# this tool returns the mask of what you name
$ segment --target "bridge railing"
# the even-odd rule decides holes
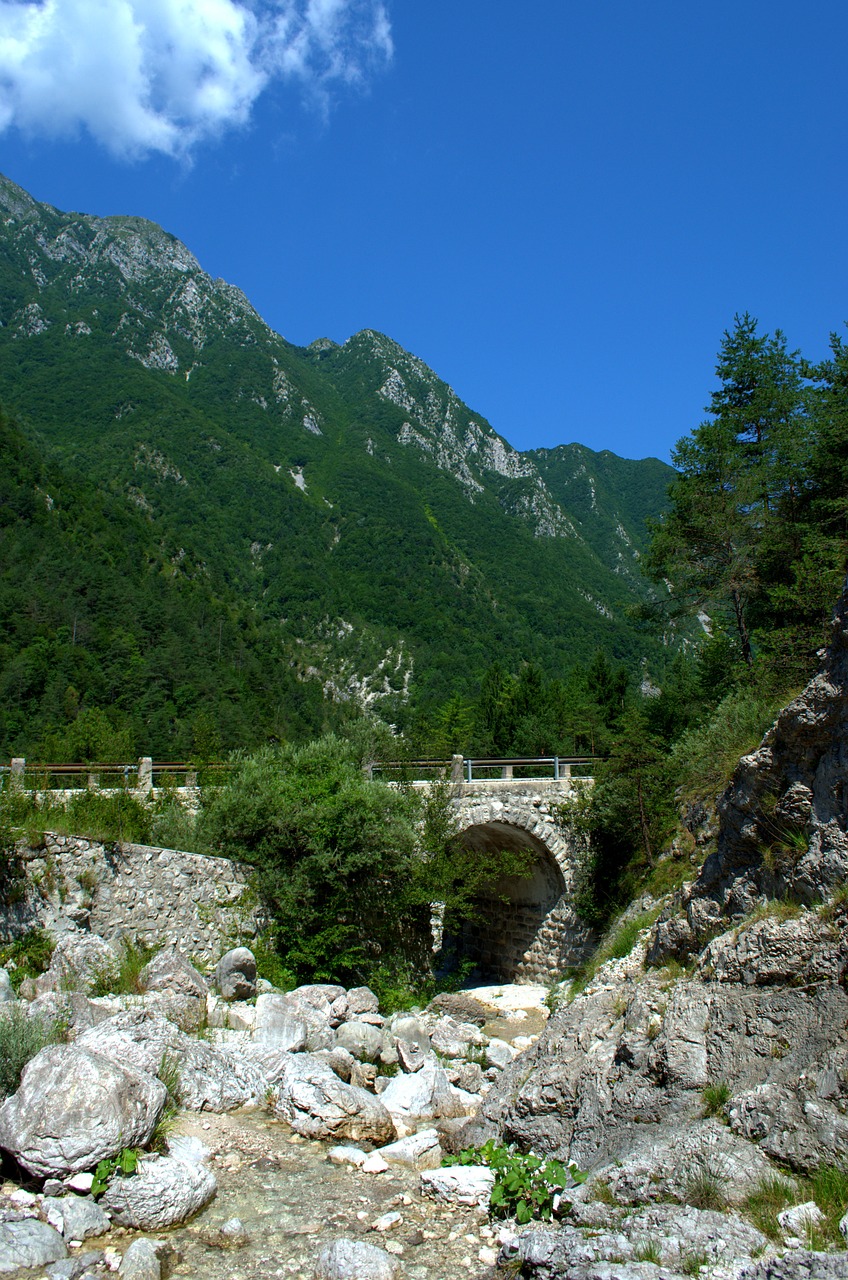
[[[200,773],[204,783],[221,781],[234,766],[224,763],[199,765],[191,762],[155,762],[149,756],[132,763],[32,763],[23,758],[13,758],[10,765],[0,766],[0,784],[16,786],[22,790],[34,791],[115,790],[125,789],[145,794],[162,787],[197,787]],[[372,762],[367,768],[368,777],[396,781],[427,781],[443,778],[457,784],[493,781],[550,779],[556,781],[590,777],[597,756],[471,757],[456,754],[449,759],[434,758]]]
[[[424,759],[374,762],[368,769],[370,777],[379,776],[389,780],[401,779],[423,781],[438,778],[445,778],[455,783],[468,783],[501,780],[521,780],[550,779],[560,781],[575,777],[590,777],[597,756],[467,757],[456,754],[449,760],[428,758]]]
[[[160,787],[197,787],[199,768],[205,780],[230,770],[233,766],[224,763],[199,766],[192,762],[154,762],[152,758],[144,757],[132,763],[101,762],[81,763],[32,762],[22,758],[12,758],[10,765],[0,765],[0,782],[29,791],[70,791],[92,789],[108,791],[125,789],[145,793]]]

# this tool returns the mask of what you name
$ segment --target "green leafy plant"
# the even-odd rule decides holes
[[[519,1224],[525,1224],[536,1218],[548,1220],[567,1206],[560,1195],[567,1186],[582,1183],[587,1175],[581,1172],[573,1165],[566,1165],[553,1158],[545,1159],[530,1153],[522,1153],[491,1140],[482,1146],[464,1149],[458,1156],[445,1156],[442,1165],[485,1165],[495,1172],[495,1180],[490,1199],[490,1210],[494,1217],[514,1217]]]
[[[96,1198],[103,1194],[113,1176],[133,1176],[137,1171],[140,1152],[135,1148],[124,1147],[117,1155],[101,1160],[96,1167],[91,1190],[92,1197]]]

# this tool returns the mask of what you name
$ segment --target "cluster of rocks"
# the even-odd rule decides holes
[[[32,1017],[58,1019],[67,1029],[68,1041],[43,1048],[24,1068],[19,1089],[0,1106],[0,1145],[27,1177],[43,1180],[43,1190],[3,1226],[7,1256],[17,1266],[64,1264],[68,1246],[120,1226],[154,1233],[189,1219],[215,1196],[216,1180],[201,1142],[163,1137],[162,1118],[177,1107],[195,1111],[221,1112],[262,1105],[300,1136],[348,1145],[331,1157],[360,1167],[370,1160],[375,1173],[394,1162],[425,1171],[439,1168],[443,1137],[466,1120],[516,1051],[508,1042],[486,1036],[479,1025],[487,1016],[482,1007],[460,998],[453,1013],[440,1006],[420,1014],[383,1017],[373,991],[327,984],[306,985],[286,994],[257,979],[255,959],[246,947],[228,952],[216,966],[213,985],[174,948],[160,950],[138,975],[138,996],[86,994],[107,988],[120,970],[118,948],[96,935],[67,933],[59,940],[46,973],[22,987],[31,999],[18,1004]],[[91,1198],[92,1172],[101,1161],[114,1161],[127,1147],[144,1151],[131,1175],[115,1169],[98,1201]],[[15,998],[7,980],[0,991],[9,1010]],[[85,1253],[86,1266],[93,1274],[103,1262]]]

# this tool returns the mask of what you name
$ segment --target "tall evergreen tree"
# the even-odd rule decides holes
[[[656,577],[669,580],[681,607],[699,607],[720,618],[736,636],[742,659],[749,665],[753,660],[752,633],[757,600],[763,590],[758,560],[777,526],[785,545],[787,528],[799,525],[803,491],[807,487],[811,445],[807,394],[798,354],[787,349],[785,336],[778,330],[772,335],[757,333],[757,322],[746,313],[724,335],[716,368],[720,383],[707,408],[711,416],[678,444],[672,458],[680,474],[670,489],[671,509],[656,527],[648,564]]]

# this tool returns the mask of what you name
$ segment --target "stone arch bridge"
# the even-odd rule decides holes
[[[506,850],[530,852],[529,875],[502,878],[479,903],[478,917],[457,941],[462,954],[475,961],[484,974],[496,981],[549,982],[583,958],[592,942],[591,931],[576,916],[572,904],[579,847],[555,822],[554,807],[582,787],[591,785],[592,779],[571,777],[571,765],[591,765],[589,758],[549,758],[475,761],[454,755],[449,774],[460,838],[468,848],[495,851]],[[190,795],[197,779],[192,764],[156,765],[146,756],[135,765],[53,765],[32,767],[57,776],[39,782],[40,787],[79,785],[78,775],[84,775],[88,786],[108,786],[113,774],[141,796],[156,795],[157,773],[166,773],[170,785],[183,774]],[[16,758],[2,768],[11,785],[26,786],[27,761]],[[553,777],[514,778],[514,767],[528,773],[534,766],[553,767]],[[474,768],[490,773],[495,767],[502,777],[474,778]],[[445,766],[427,761],[431,778],[435,765],[440,773]],[[395,766],[371,766],[384,774]]]
[[[577,917],[572,905],[577,860],[580,850],[574,837],[567,834],[555,820],[554,807],[592,780],[564,778],[557,780],[484,780],[456,783],[453,801],[460,837],[465,847],[487,851],[517,851],[531,854],[530,874],[502,878],[478,904],[478,918],[467,927],[460,943],[462,954],[476,961],[484,974],[495,981],[550,983],[585,957],[592,941],[591,930]]]

